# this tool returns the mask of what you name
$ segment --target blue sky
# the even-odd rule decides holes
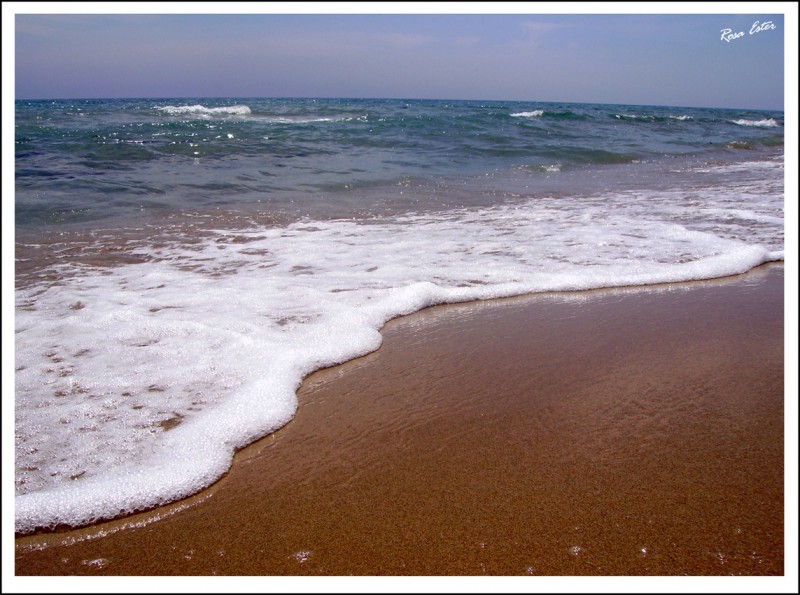
[[[165,97],[377,97],[520,100],[784,109],[784,16],[757,12],[749,15],[693,14],[221,14],[16,14],[15,19],[15,98]],[[773,21],[776,28],[749,35],[753,22]],[[744,36],[731,42],[721,41],[721,30],[744,31]],[[268,3],[245,5],[257,11]],[[535,4],[517,3],[519,9],[530,9]]]

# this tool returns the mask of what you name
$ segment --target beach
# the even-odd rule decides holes
[[[597,575],[782,575],[784,571],[784,268],[774,263],[725,279],[608,290],[554,293],[431,307],[385,324],[381,348],[361,358],[313,373],[300,386],[296,416],[282,428],[238,452],[231,470],[210,488],[171,505],[86,528],[16,538],[15,575],[452,575],[578,576]]]

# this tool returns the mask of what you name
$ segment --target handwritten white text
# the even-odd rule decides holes
[[[753,35],[764,31],[777,29],[775,25],[772,21],[765,21],[763,22],[755,21],[749,31],[749,35]],[[720,41],[730,42],[740,38],[745,35],[744,31],[734,32],[731,28],[721,29],[721,34]]]

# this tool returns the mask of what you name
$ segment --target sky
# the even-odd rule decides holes
[[[530,9],[572,9],[571,4],[510,3],[516,14],[309,14],[155,14],[176,5],[151,3],[146,14],[47,14],[38,3],[19,3],[14,20],[15,99],[143,97],[349,97],[512,100],[720,107],[782,110],[784,106],[784,25],[784,15],[754,10],[771,5],[751,4],[752,14],[551,14]],[[42,4],[52,12],[98,11],[96,5]],[[274,3],[231,3],[231,7],[250,12],[270,10]],[[323,10],[365,10],[375,4],[332,4],[325,4]],[[754,22],[771,21],[774,27],[750,34]],[[721,38],[724,28],[743,35],[728,42]],[[189,6],[204,11],[219,5],[198,3]],[[403,11],[420,6],[399,4]],[[297,13],[303,3],[289,6]],[[381,9],[398,11],[397,4]]]

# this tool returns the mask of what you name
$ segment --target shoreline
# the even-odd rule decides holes
[[[783,574],[783,265],[764,266],[732,279],[573,294],[546,294],[434,307],[387,323],[379,351],[307,377],[297,394],[301,405],[291,423],[238,453],[229,474],[200,494],[166,507],[84,529],[16,539],[16,574],[440,575],[753,574]],[[719,484],[735,502],[718,502]],[[683,521],[660,512],[682,510]],[[711,533],[720,544],[712,548],[704,538]]]

